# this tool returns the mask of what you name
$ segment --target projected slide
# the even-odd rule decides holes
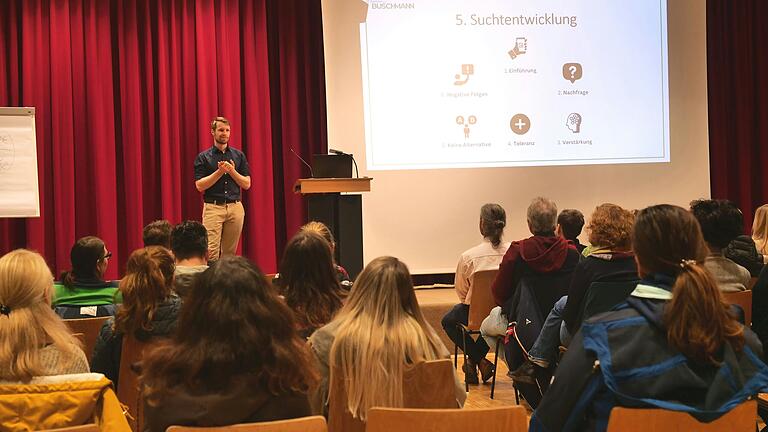
[[[417,169],[473,167],[599,164],[669,162],[666,0],[390,0],[368,2],[367,17],[360,27],[368,169]]]

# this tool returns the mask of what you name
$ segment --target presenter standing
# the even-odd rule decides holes
[[[244,210],[241,200],[241,188],[246,191],[251,185],[249,168],[244,152],[230,147],[230,123],[225,117],[216,117],[211,122],[211,132],[214,142],[212,147],[198,154],[194,162],[195,184],[198,191],[203,192],[204,203],[202,221],[208,232],[208,253],[209,261],[217,261],[221,255],[234,255],[240,238],[244,220]]]

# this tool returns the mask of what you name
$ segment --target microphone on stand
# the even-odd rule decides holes
[[[314,178],[314,174],[311,165],[308,163],[296,152],[294,150],[291,146],[289,149],[305,166],[309,168],[310,174],[312,178]]]

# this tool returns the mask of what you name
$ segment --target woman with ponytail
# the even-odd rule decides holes
[[[457,346],[463,347],[466,342],[467,356],[467,363],[463,366],[466,382],[470,384],[478,384],[478,368],[484,382],[491,378],[493,373],[493,364],[485,358],[489,347],[483,338],[474,339],[467,335],[462,342],[462,332],[458,329],[457,324],[467,325],[472,291],[471,281],[474,273],[479,271],[497,269],[511,243],[502,241],[503,232],[507,221],[505,211],[499,204],[486,204],[481,207],[479,229],[484,241],[461,254],[455,275],[455,289],[460,302],[444,316],[441,323],[444,330],[449,337]]]
[[[753,333],[739,323],[729,305],[723,302],[715,280],[703,265],[708,253],[699,224],[691,213],[677,206],[657,205],[641,210],[636,217],[632,238],[640,282],[627,300],[610,312],[598,315],[585,321],[559,366],[552,384],[530,420],[530,431],[606,430],[610,410],[615,406],[657,408],[688,412],[700,421],[708,422],[718,418],[750,397],[768,390],[768,367],[761,362],[762,346]]]
[[[131,334],[138,339],[144,341],[154,337],[162,337],[169,336],[176,326],[177,318],[181,303],[179,298],[172,293],[174,269],[174,259],[168,250],[159,246],[150,246],[133,252],[127,261],[126,273],[119,286],[123,301],[114,318],[110,318],[103,326],[96,344],[92,361],[92,371],[102,373],[117,385],[118,379],[123,335]]]
[[[0,258],[0,381],[21,381],[27,383],[37,376],[73,374],[88,372],[87,360],[78,340],[74,338],[65,324],[51,309],[52,275],[50,270],[42,257],[37,253],[22,249],[18,249],[7,254]]]

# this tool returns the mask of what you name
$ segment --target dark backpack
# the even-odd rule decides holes
[[[567,293],[571,280],[572,272],[556,272],[547,274],[529,274],[520,278],[515,295],[508,301],[509,305],[504,305],[504,310],[509,311],[507,316],[510,322],[504,343],[505,355],[509,370],[516,370],[527,358],[527,352],[537,339],[546,318],[552,309],[555,302]],[[538,378],[538,385],[517,383],[516,387],[532,408],[536,407],[549,384],[551,374],[548,373]]]

